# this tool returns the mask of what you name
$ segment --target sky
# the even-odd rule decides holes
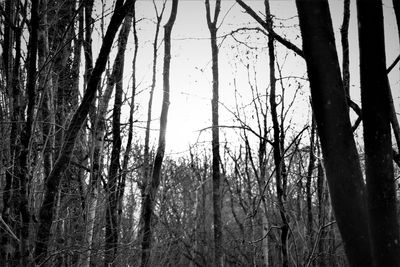
[[[190,144],[201,142],[207,145],[211,139],[211,131],[206,129],[211,126],[211,53],[209,35],[205,14],[204,0],[180,0],[177,17],[172,34],[172,51],[170,85],[170,105],[167,130],[167,155],[179,155],[188,150]],[[233,113],[236,109],[236,102],[239,103],[241,118],[255,127],[255,118],[249,81],[253,87],[257,87],[261,95],[268,87],[268,62],[266,37],[259,33],[235,35],[240,44],[231,37],[219,38],[220,49],[219,53],[220,83],[220,125],[236,125]],[[136,7],[138,23],[139,50],[137,68],[138,94],[136,98],[137,110],[135,114],[137,136],[144,137],[144,123],[146,119],[149,88],[151,82],[152,48],[155,27],[154,18],[154,8],[151,0],[138,0]],[[271,11],[275,18],[276,31],[301,48],[301,41],[295,2],[291,0],[271,0]],[[286,124],[295,132],[300,131],[310,118],[308,106],[309,100],[309,88],[302,78],[297,84],[294,80],[287,79],[284,83],[286,91],[285,103],[289,103],[298,87],[300,88],[296,95],[296,99],[288,116],[293,119]],[[222,21],[217,36],[223,36],[240,27],[258,27],[257,23],[232,0],[223,0],[219,21]],[[350,44],[351,94],[354,101],[359,102],[359,88],[357,27],[355,1],[352,1],[349,37]],[[387,66],[400,54],[399,42],[391,0],[384,0],[385,29]],[[305,61],[279,44],[276,43],[278,63],[282,69],[283,76],[291,76],[306,77]],[[162,97],[162,74],[163,44],[159,50],[157,83],[153,105],[152,144],[157,145],[160,112]],[[339,30],[342,22],[343,3],[339,0],[332,0],[330,5],[338,51],[339,59],[341,55]],[[400,85],[399,68],[395,68],[389,76],[396,105],[399,109]],[[125,86],[129,86],[131,63],[133,51],[133,39],[131,35],[128,44],[125,71]],[[234,147],[238,139],[233,129],[221,129],[221,142],[227,140]],[[245,2],[259,12],[263,12],[263,0],[251,0]],[[169,18],[170,3],[168,1],[162,24]],[[156,0],[157,7],[161,7],[162,1]],[[97,13],[101,10],[101,6],[96,6]],[[163,36],[163,30],[160,30],[160,41]],[[251,72],[247,73],[247,63]],[[95,44],[94,54],[98,51]]]

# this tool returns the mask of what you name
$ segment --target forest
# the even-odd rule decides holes
[[[399,200],[400,196],[400,125],[400,1],[396,0],[273,0],[0,0],[0,266],[142,266],[264,266],[303,267],[324,266],[400,266]]]

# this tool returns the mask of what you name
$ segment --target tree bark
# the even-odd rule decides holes
[[[217,31],[218,29],[217,24],[220,11],[221,0],[216,0],[213,19],[211,19],[210,2],[209,0],[205,0],[206,12],[206,17],[211,39],[212,63],[212,75],[213,79],[212,86],[213,84],[212,93],[212,171],[213,212],[214,248],[214,257],[213,266],[223,266],[222,237],[222,224],[221,213],[222,207],[220,184],[220,176],[219,133],[219,114],[218,110],[219,102],[219,81],[218,56]]]
[[[162,8],[160,14],[154,1],[153,3],[156,14],[156,26],[153,45],[153,51],[152,80],[149,95],[146,126],[145,133],[144,149],[143,160],[143,175],[142,179],[139,184],[139,187],[141,191],[142,203],[144,202],[145,190],[150,180],[151,170],[150,144],[150,135],[152,116],[152,112],[153,98],[154,92],[156,85],[157,72],[156,67],[157,69],[158,49],[158,40],[160,27],[165,8],[166,2],[168,1],[164,0]],[[143,220],[139,221],[138,239],[141,240],[143,237]],[[141,208],[143,211],[143,204]]]
[[[106,217],[105,249],[105,257],[104,266],[115,266],[115,260],[117,255],[118,243],[118,226],[117,221],[118,217],[117,213],[118,203],[118,182],[120,174],[119,170],[120,166],[121,137],[120,128],[120,119],[122,102],[123,88],[123,76],[126,46],[132,22],[132,15],[130,14],[126,17],[118,39],[118,50],[116,59],[114,64],[116,66],[114,79],[115,79],[115,88],[114,104],[112,126],[112,133],[113,139],[111,155],[111,161],[109,169],[107,186]]]
[[[287,247],[287,241],[289,230],[288,217],[287,219],[286,210],[284,204],[286,187],[285,184],[287,179],[285,177],[286,174],[282,143],[283,145],[282,138],[283,134],[280,129],[281,128],[278,121],[276,97],[276,88],[275,65],[275,49],[274,44],[275,40],[273,36],[269,34],[268,39],[268,44],[270,89],[270,97],[269,99],[270,103],[271,115],[273,126],[273,133],[274,139],[272,143],[275,168],[276,187],[277,195],[277,200],[279,212],[282,221],[280,241],[282,260],[282,267],[288,267],[289,261]],[[269,6],[269,2],[265,0],[267,15],[267,28],[272,32],[273,24],[272,17]]]
[[[164,27],[164,53],[163,76],[163,98],[160,122],[160,129],[158,146],[154,162],[151,180],[147,185],[145,191],[144,199],[143,199],[141,219],[143,222],[143,235],[141,245],[141,262],[140,266],[149,266],[150,262],[150,256],[152,232],[151,226],[155,200],[160,182],[162,162],[164,157],[165,147],[166,142],[165,140],[169,103],[170,82],[169,80],[170,72],[171,50],[171,33],[176,18],[178,5],[178,0],[173,0],[171,12],[169,19]]]
[[[21,222],[20,245],[21,266],[27,266],[29,259],[29,232],[30,214],[28,204],[28,197],[27,193],[29,176],[29,150],[31,139],[31,135],[33,124],[36,93],[36,72],[38,42],[38,30],[39,26],[38,7],[39,5],[38,0],[32,0],[31,11],[31,28],[28,47],[28,63],[27,76],[26,93],[28,100],[26,120],[21,136],[21,151],[19,159],[18,173],[17,176],[19,180],[19,206]]]
[[[308,247],[312,252],[313,242],[314,244],[313,235],[313,223],[312,200],[312,194],[311,190],[312,184],[312,177],[315,166],[315,159],[316,161],[315,152],[315,123],[313,118],[312,117],[311,130],[310,143],[309,162],[307,174],[306,187],[307,210],[307,230],[308,242]]]
[[[372,264],[367,215],[365,187],[351,128],[343,83],[341,77],[334,37],[328,2],[324,0],[318,1],[296,0],[303,42],[303,49],[305,56],[310,84],[313,110],[320,139],[333,208],[339,229],[344,242],[346,254],[351,266],[371,266]]]
[[[350,95],[350,81],[349,60],[349,48],[348,33],[350,17],[350,0],[345,0],[344,3],[343,20],[342,25],[340,31],[341,35],[342,53],[343,54],[342,59],[342,76],[344,89],[348,98]]]
[[[363,1],[357,0],[360,59],[360,74],[364,143],[366,159],[366,175],[369,215],[370,219],[371,241],[374,263],[378,266],[400,266],[400,250],[399,233],[396,208],[396,196],[393,164],[390,119],[390,89],[386,71],[386,62],[382,4],[381,0],[369,1]]]
[[[50,174],[46,179],[44,200],[40,210],[39,217],[40,221],[36,238],[35,257],[36,264],[39,264],[45,260],[48,244],[51,225],[52,225],[55,199],[62,175],[67,167],[72,155],[74,145],[80,129],[85,120],[89,110],[90,105],[94,99],[99,82],[106,65],[108,56],[116,33],[121,23],[127,12],[129,6],[133,4],[133,0],[127,0],[124,5],[122,0],[117,0],[115,7],[115,11],[112,16],[97,60],[95,66],[88,82],[86,90],[81,103],[72,118],[65,135],[63,144],[59,155]]]

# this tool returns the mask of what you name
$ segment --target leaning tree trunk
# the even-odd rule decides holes
[[[149,266],[150,260],[151,239],[152,235],[151,223],[153,214],[154,204],[161,177],[161,170],[165,149],[165,140],[169,103],[170,81],[169,82],[171,54],[171,33],[176,17],[178,5],[178,0],[173,0],[170,17],[164,28],[164,54],[163,77],[163,97],[160,121],[160,127],[159,142],[154,162],[152,175],[151,179],[147,185],[145,190],[145,194],[143,199],[141,219],[143,222],[143,234],[141,246],[141,266]]]
[[[116,79],[117,74],[120,70],[121,59],[124,55],[126,47],[126,40],[128,36],[130,27],[129,19],[125,19],[124,25],[119,34],[119,48],[113,65],[113,69],[111,75],[108,79],[106,88],[99,102],[95,123],[93,138],[92,167],[91,169],[90,182],[87,195],[86,204],[86,223],[85,240],[87,248],[85,253],[81,254],[80,264],[83,266],[89,266],[90,264],[93,234],[99,190],[99,184],[102,166],[103,146],[106,127],[106,120],[105,120],[107,109],[117,78]]]
[[[207,22],[211,38],[212,64],[212,75],[213,79],[212,86],[213,84],[212,93],[212,171],[212,179],[213,213],[214,247],[214,257],[213,266],[223,266],[222,237],[221,203],[220,186],[220,170],[219,163],[220,165],[219,144],[219,114],[218,110],[219,102],[219,80],[218,57],[217,32],[218,29],[217,24],[220,11],[221,0],[216,0],[213,19],[211,19],[210,2],[209,0],[205,0]]]
[[[365,189],[356,146],[353,137],[346,101],[346,97],[341,76],[328,2],[324,0],[316,1],[296,0],[303,42],[303,46],[310,83],[313,109],[321,144],[328,183],[329,185],[332,203],[337,223],[344,242],[346,253],[351,266],[371,266],[372,262],[368,226],[368,220]]]
[[[36,263],[39,264],[45,260],[47,251],[53,217],[55,200],[62,175],[66,169],[71,158],[76,139],[89,111],[90,105],[94,99],[97,88],[106,65],[109,53],[111,49],[114,38],[117,31],[128,10],[129,6],[133,4],[134,0],[127,0],[124,5],[122,0],[117,0],[115,7],[115,11],[112,16],[97,60],[88,82],[86,90],[81,103],[74,114],[66,131],[61,150],[52,170],[46,181],[44,198],[39,215],[39,223],[36,241],[36,245],[34,254]]]
[[[360,74],[362,109],[366,172],[368,203],[373,258],[375,266],[400,266],[400,250],[399,233],[396,204],[396,195],[393,164],[390,119],[391,114],[390,105],[391,96],[388,78],[386,73],[385,46],[382,1],[363,1],[357,0],[360,58]]]

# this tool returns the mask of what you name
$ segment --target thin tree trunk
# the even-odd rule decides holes
[[[273,143],[273,151],[275,167],[277,198],[279,212],[282,222],[280,240],[281,238],[281,243],[282,267],[288,267],[289,261],[287,247],[287,241],[289,229],[288,221],[284,204],[286,182],[285,175],[285,170],[284,159],[281,144],[281,134],[277,113],[276,92],[275,62],[274,37],[270,34],[268,37],[269,65],[270,77],[270,103],[271,115],[273,126],[273,134],[274,138]],[[267,14],[267,27],[271,30],[273,27],[273,23],[268,1],[265,1],[265,3]]]
[[[350,0],[344,0],[343,22],[340,31],[341,35],[342,53],[343,54],[342,59],[342,76],[344,89],[348,98],[350,95],[350,81],[349,60],[349,48],[348,33],[350,17]]]
[[[315,144],[315,124],[314,119],[312,119],[311,128],[310,144],[309,161],[308,169],[307,173],[306,188],[307,210],[307,227],[308,245],[309,251],[312,251],[313,246],[314,242],[313,237],[313,223],[312,200],[312,194],[311,190],[312,184],[312,175],[314,170],[315,164],[315,148],[314,150]]]
[[[139,183],[139,187],[141,191],[142,203],[143,203],[145,195],[145,190],[150,181],[151,168],[150,149],[150,135],[152,116],[152,112],[153,98],[154,92],[156,85],[157,69],[157,64],[158,54],[157,56],[158,48],[158,39],[160,27],[166,4],[167,1],[165,0],[162,7],[161,12],[159,13],[155,2],[153,1],[154,8],[156,12],[156,26],[153,45],[153,54],[152,77],[152,81],[150,89],[148,104],[147,115],[146,127],[145,132],[144,151],[143,158],[143,176],[141,182]],[[138,240],[142,240],[143,236],[143,220],[140,219],[138,229]],[[143,213],[143,204],[141,207],[141,213]]]
[[[58,158],[50,174],[46,179],[45,192],[43,203],[40,209],[39,217],[40,221],[36,238],[35,257],[36,263],[39,264],[45,260],[48,245],[50,230],[53,219],[55,197],[61,180],[61,176],[64,172],[71,158],[76,139],[89,111],[90,105],[94,99],[101,76],[105,68],[108,56],[116,33],[121,23],[127,12],[129,6],[133,4],[134,0],[127,0],[124,5],[122,0],[117,0],[115,7],[115,11],[112,16],[97,60],[95,66],[88,82],[86,90],[81,103],[77,110],[72,117],[71,122],[67,129],[62,147]]]
[[[138,50],[139,46],[136,25],[136,11],[134,6],[133,9],[132,14],[133,26],[133,32],[135,45],[134,46],[134,56],[132,62],[132,90],[130,108],[129,119],[128,123],[129,125],[128,134],[128,138],[126,147],[123,159],[123,162],[121,170],[121,178],[118,185],[118,191],[117,195],[118,203],[118,222],[117,227],[120,228],[123,206],[123,197],[125,188],[127,173],[128,175],[128,166],[130,155],[132,149],[133,133],[133,116],[135,108],[136,83],[136,66]]]
[[[400,266],[400,254],[399,227],[397,219],[396,196],[393,164],[390,119],[390,88],[386,72],[385,47],[382,1],[363,1],[357,0],[359,33],[361,94],[363,122],[364,143],[366,159],[366,175],[371,236],[371,241],[374,263],[378,266]]]
[[[146,187],[142,205],[142,210],[141,219],[143,222],[143,235],[141,245],[141,261],[140,266],[149,266],[150,262],[150,256],[152,232],[151,226],[154,206],[155,201],[161,177],[161,170],[165,149],[166,140],[165,140],[169,105],[170,82],[169,80],[170,72],[171,50],[171,33],[176,18],[178,5],[178,0],[173,0],[171,12],[169,19],[164,27],[164,53],[163,76],[163,97],[161,114],[160,119],[160,125],[159,142],[154,162],[151,180]]]
[[[400,38],[400,1],[396,0],[393,0],[393,6],[396,18],[397,27],[398,31],[398,38]]]
[[[219,102],[219,80],[218,57],[217,31],[218,29],[217,24],[220,11],[221,0],[216,0],[213,19],[211,19],[210,2],[209,0],[205,0],[207,22],[211,39],[212,63],[212,75],[213,79],[212,86],[213,84],[212,93],[212,167],[212,176],[213,208],[214,252],[213,266],[223,266],[222,237],[222,225],[221,212],[222,206],[220,184],[220,173],[219,136],[219,114],[218,110]]]
[[[117,213],[118,203],[118,182],[120,174],[119,170],[120,166],[121,137],[120,128],[120,119],[122,102],[123,88],[123,79],[124,63],[126,46],[132,22],[132,14],[126,15],[126,17],[118,39],[118,53],[115,62],[116,69],[114,75],[116,89],[115,90],[113,115],[112,126],[112,131],[113,141],[111,155],[111,161],[109,169],[107,187],[106,218],[105,250],[105,266],[115,266],[115,260],[117,255],[118,243],[118,226],[117,221],[118,217]]]
[[[145,134],[145,139],[143,161],[144,161],[143,168],[143,173],[142,190],[144,194],[144,190],[149,179],[149,175],[151,167],[150,161],[149,150],[150,130],[151,126],[152,114],[152,107],[154,90],[156,85],[156,78],[157,70],[156,72],[157,65],[157,61],[158,55],[157,57],[158,47],[158,39],[160,27],[163,15],[165,8],[166,0],[163,4],[160,14],[158,11],[155,2],[153,2],[156,13],[156,21],[157,19],[153,47],[153,54],[152,77],[152,81],[150,89],[150,94],[148,103],[147,118]]]
[[[332,203],[337,223],[343,239],[347,256],[351,266],[371,266],[372,262],[368,226],[368,218],[367,214],[365,188],[357,151],[353,137],[346,101],[346,97],[341,77],[328,2],[324,0],[316,1],[296,0],[299,17],[304,51],[310,83],[313,109],[321,144]]]

